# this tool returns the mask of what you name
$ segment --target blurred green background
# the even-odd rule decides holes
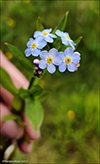
[[[1,49],[10,60],[21,70],[23,70],[21,66],[15,59],[4,44],[6,42],[7,42],[16,46],[24,53],[28,39],[33,36],[33,34],[36,30],[36,21],[39,15],[41,17],[41,21],[45,28],[50,28],[54,29],[62,18],[66,11],[70,11],[69,12],[67,23],[65,31],[69,33],[72,39],[75,40],[80,36],[83,36],[83,38],[79,45],[77,49],[81,54],[81,65],[78,71],[73,73],[67,72],[61,73],[57,71],[52,75],[47,72],[40,83],[45,83],[44,88],[50,92],[50,93],[46,100],[43,104],[45,115],[43,123],[41,129],[41,139],[34,143],[33,151],[29,155],[24,155],[18,148],[13,159],[28,159],[29,163],[69,163],[95,163],[95,164],[99,163],[99,96],[99,26],[100,16],[99,18],[100,10],[99,1],[47,1],[49,0],[41,1],[34,1],[26,0],[28,1],[21,0],[23,1],[2,1],[1,16],[1,22],[2,20],[1,29]],[[27,76],[25,73],[25,70],[22,72]]]

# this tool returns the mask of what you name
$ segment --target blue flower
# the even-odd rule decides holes
[[[41,69],[45,69],[47,67],[48,72],[53,73],[57,70],[56,69],[55,65],[57,65],[61,64],[62,60],[61,59],[58,55],[58,51],[54,48],[52,48],[48,53],[46,50],[41,52],[40,55],[40,56],[42,59],[41,61],[40,59],[39,66]]]
[[[40,37],[47,42],[52,43],[53,41],[52,37],[53,38],[57,38],[57,36],[53,34],[49,33],[52,31],[52,28],[48,29],[46,29],[41,32],[42,31],[36,31],[34,34],[34,36],[35,38]]]
[[[61,59],[62,57],[62,62],[59,66],[59,70],[60,72],[64,72],[66,69],[67,68],[70,72],[74,72],[77,68],[76,63],[80,61],[80,56],[78,52],[73,53],[73,49],[69,47],[67,48],[66,48],[64,52],[59,52],[58,54]]]
[[[67,32],[63,32],[59,30],[55,30],[57,31],[55,33],[59,36],[61,37],[62,41],[62,42],[64,45],[68,45],[69,44],[73,49],[74,50],[75,49],[74,45],[76,45],[70,37],[68,33]]]
[[[31,37],[27,43],[28,48],[25,50],[25,54],[27,58],[29,56],[32,54],[32,56],[38,56],[39,55],[41,51],[40,50],[41,48],[42,50],[43,46],[44,48],[47,43],[44,41],[42,41],[44,40],[40,38],[36,38],[35,40],[32,38]]]

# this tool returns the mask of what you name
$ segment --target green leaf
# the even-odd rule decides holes
[[[52,32],[52,34],[56,34],[55,33],[57,29],[57,28],[56,26]]]
[[[59,24],[58,23],[57,29],[60,29],[58,30],[64,31],[65,27],[66,27],[67,17],[69,12],[66,12]]]
[[[15,114],[11,115],[7,115],[3,116],[2,121],[12,120],[16,120],[20,118],[18,115],[13,115]]]
[[[19,96],[23,99],[30,97],[30,93],[28,89],[27,90],[22,88],[22,86],[19,90]]]
[[[30,73],[33,74],[34,67],[31,62],[28,61],[18,48],[10,44],[6,43],[5,43],[13,54],[17,59],[22,66]]]
[[[1,72],[0,81],[1,85],[12,94],[15,95],[18,93],[18,90],[15,86],[11,78],[7,72],[1,67],[0,68],[0,74]]]
[[[67,48],[72,46],[69,45],[61,45],[58,50],[60,52],[61,51],[63,51]]]
[[[30,94],[34,96],[40,95],[43,91],[43,88],[42,87],[38,85],[34,85],[31,89],[29,89]]]
[[[44,115],[42,106],[38,99],[36,98],[34,99],[36,100],[34,100],[30,98],[29,98],[25,100],[25,111],[28,118],[30,122],[30,123],[35,131],[37,131],[40,127],[42,123]]]
[[[14,100],[13,98],[12,106],[14,109],[12,110],[17,111],[18,111],[18,112],[22,110],[24,108],[24,104],[23,100],[18,96],[20,95],[15,95]]]
[[[41,20],[39,16],[36,22],[36,29],[39,31],[43,31],[44,29],[43,25],[41,24]]]
[[[73,42],[77,45],[75,47],[77,47],[83,37],[81,36],[79,37],[78,38],[78,39]],[[77,48],[75,48],[75,49],[76,49]]]
[[[44,92],[40,95],[38,96],[40,97],[38,97],[41,103],[44,102],[47,97],[50,93],[49,91],[42,91]]]
[[[51,44],[53,44],[53,48],[54,46],[58,51],[59,47],[61,47],[61,38],[59,37]]]
[[[2,121],[14,120],[17,121],[20,126],[22,126],[26,127],[26,123],[22,121],[21,117],[17,115],[13,114],[14,115],[7,115],[3,116]]]
[[[42,87],[38,85],[35,85],[33,86],[29,89],[26,90],[22,88],[19,89],[19,95],[23,100],[27,98],[32,97],[39,95],[43,92],[43,88]]]
[[[64,30],[66,26],[67,18],[69,12],[66,12],[62,19],[56,28],[54,29],[52,33],[54,34],[57,29],[62,30],[60,31],[64,31]],[[61,38],[59,37],[54,41],[53,45],[56,49],[60,49],[58,48],[61,47]]]

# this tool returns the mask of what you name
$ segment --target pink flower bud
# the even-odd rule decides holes
[[[38,59],[34,59],[33,63],[36,65],[39,65],[39,60]]]
[[[35,70],[38,70],[40,68],[36,66],[35,65]]]
[[[41,75],[42,73],[42,71],[38,71],[38,74]]]
[[[34,69],[33,74],[35,76],[37,76],[37,73]]]

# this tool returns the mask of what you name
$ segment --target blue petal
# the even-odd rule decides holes
[[[37,30],[34,34],[34,36],[35,38],[42,34],[42,32],[38,31]]]
[[[34,39],[32,38],[31,37],[27,43],[27,46],[30,47],[32,47],[30,46],[34,43]]]
[[[73,45],[76,45],[72,39],[71,41]]]
[[[72,55],[73,53],[73,49],[69,47],[65,49],[64,53],[67,55]]]
[[[73,54],[71,58],[72,60],[72,62],[76,63],[80,61],[80,56],[76,54]]]
[[[73,40],[69,41],[70,46],[73,48],[74,51],[75,47],[73,43],[75,42],[71,41]]]
[[[39,66],[41,69],[45,69],[47,65],[47,62],[44,60],[40,60],[39,65]]]
[[[31,55],[31,51],[32,49],[31,48],[27,48],[25,51],[25,56],[28,57]]]
[[[70,37],[68,33],[66,32],[64,32],[65,36],[66,36]]]
[[[76,68],[76,64],[75,64],[71,62],[71,63],[68,64],[68,69],[70,72],[74,72],[75,71],[77,67]]]
[[[60,65],[62,63],[62,59],[58,56],[54,58],[53,63],[56,65]]]
[[[61,37],[64,35],[62,31],[58,30],[56,30],[55,34],[56,34]]]
[[[59,52],[58,55],[62,60],[64,60],[66,56],[63,52]]]
[[[62,43],[66,45],[70,44],[69,43],[69,39],[68,39],[64,36],[62,36],[61,39],[62,39]]]
[[[79,55],[80,57],[80,53],[76,51],[77,52],[74,52],[75,55]]]
[[[41,43],[40,41],[37,45],[37,48],[41,49],[46,46],[47,43],[46,43],[43,39]]]
[[[56,71],[56,67],[52,64],[48,64],[47,68],[48,72],[53,73]]]
[[[57,36],[55,35],[50,33],[49,36],[53,38],[57,38]]]
[[[28,40],[33,42],[34,40],[35,39],[31,38]]]
[[[43,41],[44,39],[42,35],[38,37],[35,39],[35,43],[36,41],[38,43]]]
[[[51,48],[53,49],[50,49],[49,54],[49,56],[55,58],[53,57],[57,56],[58,52],[55,48]]]
[[[41,51],[39,49],[35,48],[33,50],[32,48],[32,52],[31,50],[33,56],[38,56],[39,55]]]
[[[47,51],[45,50],[41,52],[40,53],[40,57],[45,60],[45,58],[46,60],[49,55]]]
[[[61,63],[59,66],[59,70],[60,72],[64,72],[66,70],[67,66],[65,62]]]
[[[31,41],[28,41],[27,44],[28,47],[31,47],[32,44]]]
[[[46,29],[41,32],[43,33],[45,32],[50,33],[52,30],[52,28],[48,29]]]
[[[44,39],[46,42],[53,43],[53,40],[50,36],[46,35],[48,36],[44,36]]]

